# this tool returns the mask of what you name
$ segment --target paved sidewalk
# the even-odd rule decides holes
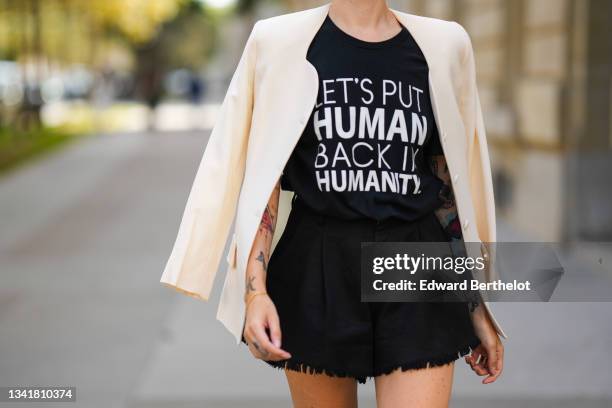
[[[282,407],[290,406],[282,373],[250,358],[245,346],[237,345],[214,316],[222,278],[218,277],[214,296],[209,304],[180,295],[157,283],[176,234],[182,210],[206,141],[205,133],[188,133],[99,135],[79,142],[0,179],[0,265],[0,386],[61,384],[78,386],[76,407]],[[612,356],[612,308],[610,303],[574,303],[520,304],[495,304],[496,312],[508,333],[505,373],[498,383],[483,387],[463,362],[458,363],[453,407],[612,407]],[[360,387],[364,407],[374,406],[372,382]],[[501,237],[513,235],[502,225]]]

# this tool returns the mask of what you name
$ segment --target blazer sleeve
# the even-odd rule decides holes
[[[474,52],[469,33],[460,25],[463,36],[463,60],[462,65],[464,74],[461,106],[466,132],[468,151],[468,166],[470,177],[470,186],[476,217],[478,234],[482,242],[496,242],[496,223],[494,197],[491,168],[487,142],[486,132],[481,104],[478,91]]]
[[[481,242],[480,252],[487,262],[484,279],[489,282],[499,279],[495,261],[496,247],[496,219],[494,193],[490,160],[482,108],[478,92],[475,59],[472,43],[469,34],[458,22],[463,39],[462,70],[463,74],[460,107],[466,131],[469,178],[470,191],[474,208],[477,232]],[[509,338],[497,320],[493,317],[488,302],[484,301],[484,305],[497,332],[504,338]]]
[[[160,280],[161,283],[187,295],[203,300],[208,300],[223,253],[224,248],[235,213],[239,194],[244,175],[248,139],[254,102],[254,75],[257,51],[256,38],[258,23],[256,22],[249,36],[222,103],[194,179],[182,217],[174,245]]]

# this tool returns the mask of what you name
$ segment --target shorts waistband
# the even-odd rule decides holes
[[[406,225],[412,223],[396,218],[390,218],[383,220],[378,220],[371,218],[367,218],[345,219],[317,212],[308,206],[295,194],[291,202],[292,204],[291,212],[300,217],[307,217],[320,225],[328,225],[337,227],[356,228],[362,227],[382,230],[400,225]]]

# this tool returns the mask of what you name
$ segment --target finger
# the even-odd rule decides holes
[[[497,349],[495,349],[490,352],[490,358],[487,360],[486,365],[487,369],[493,374],[496,374],[498,370],[498,361],[499,357],[498,354]]]
[[[466,355],[466,361],[471,364],[476,364],[476,360],[478,359],[480,355],[480,351],[478,349],[474,349],[467,357]]]
[[[481,357],[481,355],[478,349],[474,349],[470,354],[465,357],[465,361],[469,364],[472,369],[474,369],[477,363],[477,361],[479,361]]]
[[[482,383],[484,384],[488,384],[492,383],[496,381],[498,377],[498,374],[493,374],[495,375],[490,375],[483,379]]]
[[[270,335],[273,345],[280,349],[281,345],[281,332],[279,319],[277,313],[271,313],[268,317],[268,326],[270,331]]]
[[[490,370],[493,374],[483,380],[483,384],[487,384],[495,382],[500,376],[503,369],[503,347],[500,342],[500,347],[497,348],[497,361],[491,364]]]
[[[471,353],[467,356],[469,357],[471,361],[475,362],[478,357],[482,354],[482,350],[480,346],[472,350]]]
[[[481,382],[484,384],[488,384],[493,382],[496,380],[499,373],[497,369],[499,356],[498,357],[497,346],[488,350],[487,351],[488,360],[486,363],[486,368],[489,375]]]
[[[487,357],[485,350],[483,348],[479,348],[473,352],[472,362],[471,366],[475,373],[480,376],[483,376],[489,374],[485,364]]]
[[[475,365],[472,367],[475,372],[478,376],[485,376],[489,374],[489,372],[483,365],[479,364],[477,365]]]
[[[474,364],[470,366],[473,371],[479,376],[484,376],[488,374],[489,374],[488,370],[483,366],[479,364]]]
[[[501,375],[502,370],[503,371],[504,351],[504,347],[502,343],[500,342],[498,346],[498,356],[499,354],[498,361],[498,371]]]
[[[290,358],[290,354],[271,343],[271,342],[263,326],[259,326],[253,330],[260,351],[264,356],[263,358],[267,360],[277,360],[286,359]]]

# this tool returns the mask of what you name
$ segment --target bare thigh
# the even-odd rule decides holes
[[[291,370],[285,370],[286,375],[289,386],[294,408],[326,408],[330,407],[339,408],[357,408],[357,383],[355,379],[349,378],[332,377],[324,374],[309,374]]]
[[[398,369],[390,374],[376,377],[375,381],[377,408],[418,408],[422,407],[433,408],[444,408],[448,407],[453,382],[454,362],[446,365],[424,369],[402,371]]]

